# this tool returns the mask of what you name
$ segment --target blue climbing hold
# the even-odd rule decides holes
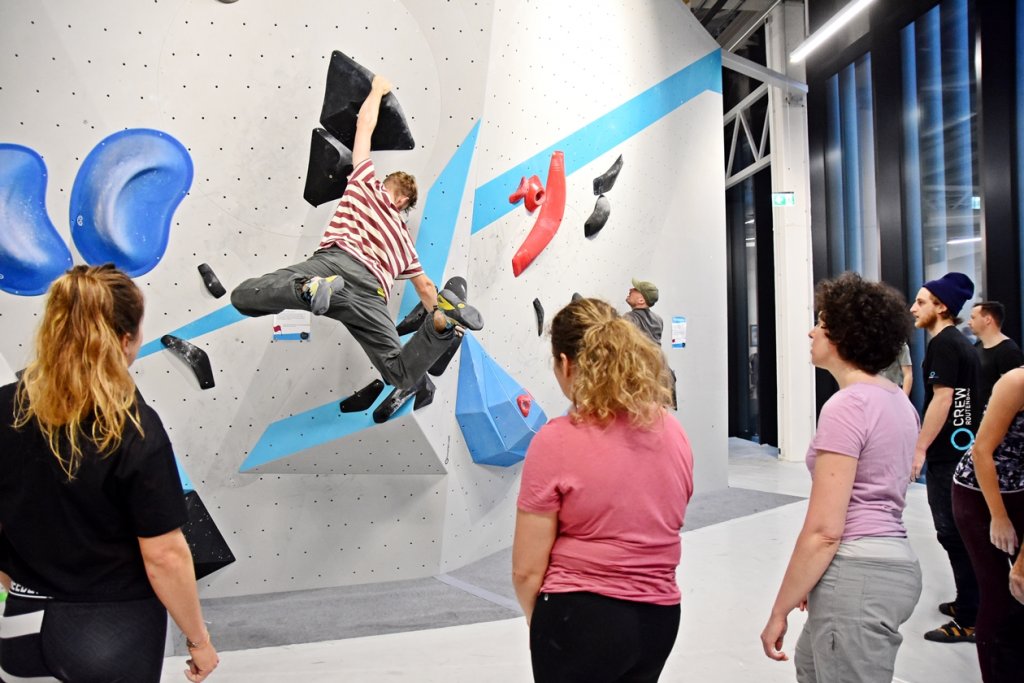
[[[112,262],[132,277],[143,275],[157,265],[166,250],[174,211],[187,193],[193,179],[193,166],[189,153],[181,143],[166,133],[149,129],[127,129],[107,137],[92,150],[79,169],[71,195],[70,210],[71,232],[75,245],[86,261],[93,264]]]
[[[52,281],[72,266],[72,255],[47,214],[45,203],[47,173],[44,161],[34,150],[20,145],[0,143],[0,290],[13,294],[29,296],[45,293]]]
[[[456,404],[456,415],[472,459],[476,464],[511,466],[523,460],[528,446],[534,435],[547,420],[543,410],[515,380],[492,359],[472,335],[465,334],[459,374],[459,386]]]

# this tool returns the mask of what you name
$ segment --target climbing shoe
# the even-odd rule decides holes
[[[451,289],[443,289],[437,296],[437,309],[454,325],[473,330],[479,330],[483,328],[483,318],[475,308],[469,305]]]
[[[314,277],[307,280],[302,289],[304,298],[310,303],[310,310],[313,315],[320,316],[329,310],[333,293],[341,290],[344,285],[344,280],[335,275],[327,277]]]
[[[947,623],[935,629],[924,634],[924,638],[933,642],[950,643],[966,642],[975,643],[975,627],[962,627],[954,619]]]

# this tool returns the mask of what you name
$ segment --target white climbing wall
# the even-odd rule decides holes
[[[586,134],[587,126],[699,61],[717,48],[682,3],[672,0],[580,0],[380,1],[168,0],[141,3],[112,0],[5,0],[0,6],[0,141],[29,146],[42,155],[48,167],[47,210],[69,245],[68,200],[80,162],[101,139],[123,128],[157,128],[186,145],[196,168],[191,191],[176,211],[166,254],[158,266],[137,280],[147,296],[146,342],[220,311],[229,303],[208,294],[195,268],[208,262],[229,290],[246,277],[303,260],[315,247],[333,206],[310,207],[302,198],[311,130],[318,122],[330,51],[341,50],[369,69],[391,77],[417,143],[415,151],[375,153],[379,170],[407,169],[418,177],[422,197],[409,225],[418,232],[434,183],[446,168],[460,167],[466,186],[443,188],[458,200],[444,277],[462,273],[488,324],[477,336],[488,353],[531,393],[550,417],[567,408],[550,374],[548,339],[537,336],[532,300],[539,297],[550,319],[574,291],[606,298],[623,310],[630,276],[654,280],[663,294],[655,310],[666,319],[665,353],[679,377],[680,419],[695,446],[698,492],[726,486],[726,309],[721,97],[714,87],[668,105],[658,118],[613,144],[602,134]],[[309,342],[271,342],[271,319],[227,323],[191,339],[211,357],[217,387],[202,392],[189,369],[166,350],[143,356],[134,367],[140,389],[165,422],[181,462],[238,560],[204,580],[204,596],[225,596],[422,577],[448,571],[510,545],[520,468],[473,465],[454,416],[459,360],[438,380],[434,404],[384,425],[307,446],[304,420],[377,377],[375,371],[346,331],[331,320],[314,319]],[[507,206],[480,226],[479,189],[525,161],[544,155],[538,173],[545,180],[549,147],[582,139],[595,154],[585,165],[567,151],[568,195],[564,221],[555,239],[520,278],[512,277],[510,259],[534,223],[523,207]],[[43,299],[0,293],[0,356],[12,369],[24,365]],[[595,203],[590,184],[622,153],[626,163],[609,199],[612,217],[597,238],[585,240],[582,225]],[[240,468],[272,424],[286,428],[295,453],[244,473]],[[687,347],[673,350],[667,339],[672,315],[688,318]],[[452,158],[466,139],[476,147],[457,164]],[[396,317],[406,288],[400,283],[392,300]]]

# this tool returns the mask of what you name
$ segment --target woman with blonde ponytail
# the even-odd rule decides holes
[[[64,681],[68,683],[109,681],[156,682],[161,678],[168,610],[188,639],[192,657],[186,678],[201,682],[218,663],[202,618],[191,557],[180,527],[189,519],[171,446],[160,419],[137,392],[129,367],[139,352],[144,305],[141,293],[129,277],[111,265],[74,267],[52,284],[36,338],[35,354],[15,384],[0,387],[0,580],[10,593],[0,617],[0,680]]]
[[[535,681],[657,682],[678,632],[680,593],[674,576],[681,556],[679,534],[693,487],[693,455],[685,432],[664,407],[671,403],[670,374],[660,350],[604,301],[581,298],[562,309],[550,323],[555,380],[572,404],[569,414],[549,421],[531,441],[523,469],[513,549],[513,582],[530,629],[531,656]]]

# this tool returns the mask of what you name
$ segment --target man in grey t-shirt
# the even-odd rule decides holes
[[[889,366],[878,374],[891,381],[902,388],[905,394],[909,397],[911,393],[913,380],[912,367],[912,361],[908,344],[904,343],[897,359]]]
[[[658,301],[659,295],[658,289],[652,282],[632,279],[632,286],[629,290],[626,300],[631,309],[622,316],[632,322],[660,348],[664,324],[661,317],[649,309]],[[675,387],[676,377],[674,371],[669,368],[672,379],[672,407],[677,409],[677,400]]]
[[[629,290],[626,301],[632,309],[622,316],[631,321],[660,347],[663,328],[663,322],[661,317],[649,310],[658,301],[659,295],[658,289],[652,282],[632,279],[632,286]]]

